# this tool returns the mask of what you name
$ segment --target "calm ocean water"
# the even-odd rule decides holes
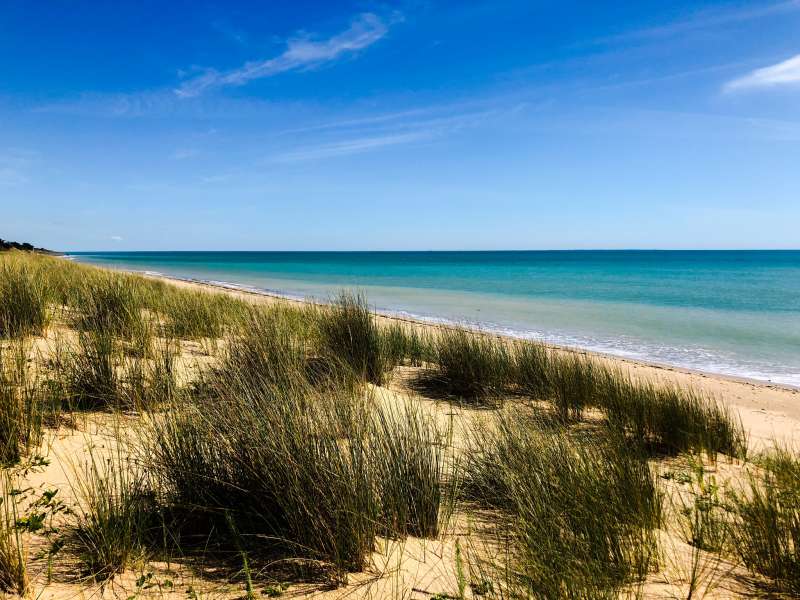
[[[228,284],[296,297],[326,299],[343,288],[362,290],[378,310],[436,321],[459,322],[518,336],[667,364],[800,386],[800,251],[509,251],[505,252],[123,252],[73,253],[75,260],[104,266]]]

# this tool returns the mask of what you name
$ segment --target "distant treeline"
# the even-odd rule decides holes
[[[31,243],[22,243],[4,240],[0,237],[0,251],[14,249],[32,252],[38,252],[49,253],[52,251],[42,248],[34,247]]]

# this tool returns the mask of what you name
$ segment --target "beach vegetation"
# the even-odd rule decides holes
[[[464,493],[467,499],[501,511],[498,526],[511,543],[502,563],[491,567],[499,573],[512,573],[503,586],[512,588],[512,596],[543,598],[612,597],[621,587],[643,579],[657,564],[658,549],[655,531],[662,522],[662,497],[644,456],[635,449],[610,437],[577,438],[561,425],[511,415],[498,417],[492,429],[481,428],[474,432],[470,449],[465,456]]]
[[[731,494],[734,517],[731,527],[733,545],[736,553],[748,569],[771,580],[777,588],[795,595],[800,594],[800,459],[785,447],[776,446],[758,458],[759,471],[752,472],[743,491]]]
[[[91,450],[87,463],[81,468],[76,468],[71,484],[78,500],[77,507],[72,513],[71,529],[66,533],[65,548],[80,560],[82,575],[101,582],[112,578],[133,564],[144,559],[151,540],[159,538],[156,533],[159,522],[153,494],[148,489],[146,475],[117,449],[107,458],[98,457]]]
[[[41,440],[44,410],[44,401],[40,384],[28,365],[28,347],[21,341],[17,341],[8,346],[0,348],[0,465],[11,465],[16,463],[31,449],[37,447]]]
[[[501,397],[508,385],[512,371],[512,360],[506,344],[492,336],[459,328],[449,328],[440,330],[432,342],[434,363],[425,375],[431,383],[442,388],[446,393],[468,402],[491,402]]]
[[[49,304],[50,292],[45,281],[41,276],[35,264],[15,256],[12,260],[4,259],[0,265],[0,338],[42,334],[50,319]]]

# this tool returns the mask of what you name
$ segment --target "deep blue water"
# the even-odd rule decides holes
[[[221,282],[294,296],[324,299],[344,288],[363,289],[377,309],[435,320],[463,322],[511,334],[684,367],[800,385],[800,251],[505,251],[501,252],[120,252],[74,253],[75,260],[131,270],[156,272],[178,277]]]

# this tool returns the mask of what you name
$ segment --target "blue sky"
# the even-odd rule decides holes
[[[749,2],[537,2],[533,1],[281,2],[34,2],[5,0],[0,8],[0,236],[63,250],[142,249],[797,248],[800,240],[800,0]]]

